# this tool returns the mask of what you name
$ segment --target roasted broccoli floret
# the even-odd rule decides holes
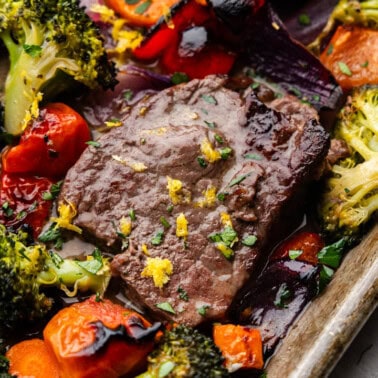
[[[370,86],[356,89],[352,94],[347,104],[341,111],[335,129],[335,137],[342,139],[349,145],[351,156],[334,165],[331,172],[332,176],[326,180],[326,187],[320,203],[320,214],[325,230],[337,237],[342,236],[357,236],[362,224],[367,222],[372,215],[378,208],[378,86]]]
[[[138,376],[138,378],[179,377],[202,377],[206,378],[217,377],[228,377],[229,375],[223,364],[223,358],[219,350],[210,338],[191,328],[183,325],[179,325],[169,330],[165,331],[164,335],[157,346],[148,358],[148,370],[144,373]]]
[[[333,30],[338,23],[346,25],[358,25],[364,27],[378,29],[378,0],[340,0],[330,16],[326,25],[322,31],[317,37],[315,41],[310,44],[309,47],[314,53],[319,54],[321,50],[323,41]]]
[[[57,254],[49,251],[42,245],[38,244],[29,246],[25,245],[26,233],[20,232],[16,234],[7,231],[4,226],[0,224],[0,326],[6,326],[11,327],[22,321],[27,321],[43,317],[48,312],[52,305],[52,300],[44,292],[44,288],[53,286],[61,289],[69,296],[76,295],[78,291],[90,291],[102,295],[106,288],[111,276],[108,260],[102,256],[97,250],[84,261],[62,258]]]
[[[73,82],[77,81],[91,88],[101,87],[105,89],[114,87],[116,83],[114,64],[108,61],[102,38],[98,29],[80,6],[77,0],[0,0],[0,36],[9,52],[10,66],[5,85],[5,129],[12,134],[20,134],[32,117],[38,116],[39,102],[51,100],[71,86]]]

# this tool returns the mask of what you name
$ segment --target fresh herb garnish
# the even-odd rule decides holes
[[[228,194],[229,193],[221,192],[217,194],[217,199],[222,202],[225,201],[226,197]]]
[[[102,258],[101,257],[101,253],[97,248],[93,251],[92,255],[93,259],[82,261],[78,261],[76,262],[80,267],[93,274],[97,274],[103,266]]]
[[[170,228],[170,225],[166,218],[163,216],[161,216],[160,219],[160,221],[164,228],[166,229]]]
[[[3,203],[2,208],[3,212],[6,218],[7,217],[11,217],[14,213],[14,211],[10,206],[8,201],[7,201]]]
[[[216,135],[215,133],[214,138],[219,144],[223,144],[224,142],[223,138],[219,135],[217,133]]]
[[[347,64],[341,61],[339,61],[338,64],[340,71],[344,74],[348,76],[352,76],[352,73],[350,69]]]
[[[50,190],[49,192],[45,192],[42,194],[42,198],[45,200],[52,200],[56,199],[60,192],[62,184],[63,184],[63,180],[60,181],[51,185]]]
[[[210,95],[203,94],[202,96],[201,94],[201,98],[208,103],[211,104],[217,105],[218,104],[217,101],[214,96]]]
[[[332,54],[334,48],[333,44],[330,44],[328,48],[326,53],[328,56]]]
[[[216,126],[215,122],[209,122],[205,120],[204,122],[205,122],[208,127],[212,129],[216,128]]]
[[[251,84],[251,88],[255,90],[256,89],[260,86],[260,83],[256,82],[255,82]]]
[[[175,85],[182,84],[180,83],[185,83],[189,81],[189,78],[187,74],[182,72],[174,72],[171,78],[171,82]]]
[[[54,242],[54,247],[59,250],[61,249],[64,241],[61,231],[59,227],[57,227],[56,223],[52,223],[48,229],[42,234],[38,237],[38,240],[44,243],[47,243]]]
[[[208,236],[211,241],[216,243],[218,242],[222,242],[228,247],[232,247],[237,241],[238,240],[236,231],[231,227],[230,226],[226,226],[223,231],[219,233],[215,233],[211,234]]]
[[[131,221],[135,221],[136,219],[136,217],[134,209],[131,209],[129,212],[129,216],[131,220]]]
[[[304,13],[305,14],[300,14],[298,17],[298,21],[300,25],[305,26],[307,26],[311,24],[311,19],[309,15]]]
[[[178,294],[179,294],[179,298],[184,301],[187,302],[189,301],[189,297],[186,291],[180,286],[179,286],[177,290]]]
[[[319,281],[319,286],[318,291],[320,292],[328,285],[331,280],[334,273],[334,270],[331,268],[325,265],[322,265],[320,270]]]
[[[242,175],[237,177],[230,182],[229,187],[231,187],[239,184],[243,181],[248,177],[248,174],[244,174],[246,175]]]
[[[197,161],[202,168],[206,168],[208,164],[207,163],[205,159],[203,157],[199,156],[198,158],[197,156]]]
[[[365,61],[365,62],[361,64],[361,67],[365,68],[368,67],[369,63],[369,61]]]
[[[148,0],[144,2],[136,7],[134,11],[137,14],[141,15],[147,11],[150,6],[151,6],[152,2],[151,0]]]
[[[288,254],[290,259],[292,260],[296,260],[299,256],[303,254],[303,250],[289,250]]]
[[[209,305],[204,305],[198,308],[197,309],[198,314],[205,317],[207,313],[207,312],[210,307]]]
[[[132,99],[134,95],[133,91],[131,89],[127,89],[123,94],[123,98],[127,101],[133,100]],[[141,0],[137,0],[139,1]]]
[[[281,308],[285,308],[288,306],[285,304],[285,300],[289,299],[292,295],[292,294],[288,287],[286,283],[282,283],[284,284],[281,284],[277,292],[276,297],[274,301],[274,305],[277,307]]]
[[[40,56],[42,52],[42,47],[38,45],[33,45],[25,44],[24,43],[23,48],[26,54],[30,55],[31,57],[35,58]]]
[[[176,313],[172,306],[169,302],[163,302],[156,304],[156,307],[159,308],[159,309],[172,314],[176,314]]]
[[[158,231],[155,235],[151,240],[151,244],[155,246],[156,246],[160,245],[163,241],[164,235],[164,231]]]
[[[95,141],[87,141],[86,144],[91,146],[97,148],[101,147],[101,144],[99,142]]]
[[[248,153],[244,155],[244,158],[254,160],[262,160],[262,156],[258,154],[254,153]]]
[[[323,248],[317,255],[319,263],[326,265],[333,268],[337,268],[340,264],[345,245],[346,245],[346,239],[343,238],[338,241],[334,243]]]
[[[142,0],[124,0],[126,4],[130,5],[134,5],[140,2]]]
[[[226,147],[221,149],[220,148],[220,153],[221,157],[223,160],[227,160],[229,158],[233,151],[230,147]]]
[[[167,206],[167,211],[168,213],[172,213],[172,212],[174,208],[174,207],[172,204]]]
[[[247,235],[242,239],[242,243],[243,245],[251,247],[251,246],[255,245],[256,241],[257,241],[257,237],[254,235]]]

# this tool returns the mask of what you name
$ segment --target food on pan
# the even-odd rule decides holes
[[[284,10],[276,1],[142,1],[122,1],[0,0],[1,63],[9,61],[0,72],[2,109],[0,113],[2,154],[0,201],[0,371],[4,376],[67,377],[195,377],[260,376],[273,353],[303,309],[326,288],[346,252],[361,239],[373,220],[376,209],[376,131],[374,126],[377,89],[374,85],[375,64],[366,49],[375,43],[377,22],[369,10],[375,1],[339,1],[323,31],[312,28],[312,17],[304,13],[296,20],[301,29],[296,38],[314,41],[308,48],[293,37],[274,9],[287,21],[295,7]],[[355,40],[363,41],[359,58],[347,46]]]

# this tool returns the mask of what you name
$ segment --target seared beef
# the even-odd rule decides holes
[[[68,174],[61,192],[60,200],[68,201],[77,207],[77,216],[73,222],[101,245],[120,253],[127,240],[128,248],[114,258],[112,265],[115,274],[120,275],[126,283],[129,297],[163,317],[195,326],[206,319],[223,319],[235,294],[253,273],[257,265],[266,259],[266,252],[280,230],[287,229],[288,222],[282,220],[283,215],[301,212],[301,203],[297,197],[311,179],[314,171],[326,155],[329,142],[327,134],[319,124],[315,111],[291,97],[275,100],[267,106],[260,102],[250,89],[242,95],[226,88],[224,78],[209,77],[165,90],[138,104],[124,121],[124,126],[113,129],[98,140],[100,147],[89,147]],[[170,280],[159,289],[144,270],[149,257],[170,260],[174,272],[165,276]],[[179,237],[176,233],[176,222],[178,217],[187,221],[188,235]],[[127,223],[131,209],[135,214],[131,234],[127,237]],[[156,305],[170,303],[175,314],[157,308]],[[174,183],[183,186],[175,191]],[[252,235],[257,238],[254,245]],[[167,189],[169,180],[171,192]]]

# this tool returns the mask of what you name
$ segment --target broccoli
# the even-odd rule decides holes
[[[341,111],[334,132],[336,137],[344,140],[349,146],[351,153],[349,157],[332,166],[331,178],[326,179],[326,187],[320,202],[320,214],[325,230],[335,236],[357,236],[363,224],[367,222],[372,215],[378,208],[378,86],[368,86],[355,89],[346,105]]]
[[[43,291],[43,287],[57,287],[70,296],[76,295],[77,291],[92,291],[103,295],[111,276],[108,259],[102,257],[97,250],[84,261],[62,258],[56,253],[47,251],[44,245],[39,244],[28,246],[24,243],[28,235],[21,231],[16,234],[7,231],[4,226],[0,224],[0,326],[12,327],[21,322],[41,318],[49,311],[52,305],[52,300]]]
[[[71,87],[74,82],[79,82],[90,88],[101,87],[105,89],[113,88],[116,84],[114,63],[108,61],[102,38],[98,28],[90,19],[76,0],[0,0],[0,38],[9,52],[10,68],[6,78],[4,99],[5,107],[5,128],[9,133],[16,135],[20,134],[31,119],[38,116],[39,102],[44,101],[50,101],[58,95]]]
[[[210,338],[202,334],[196,330],[184,325],[178,325],[170,330],[166,330],[158,345],[148,357],[148,370],[137,377],[138,378],[179,377],[204,377],[208,378],[215,377],[229,377],[228,371],[223,365],[223,358],[219,350]]]
[[[334,9],[326,25],[322,31],[317,37],[309,46],[309,47],[314,53],[319,54],[321,50],[323,42],[334,29],[336,25],[340,23],[346,25],[358,25],[364,27],[376,29],[378,28],[378,0],[340,0]]]

